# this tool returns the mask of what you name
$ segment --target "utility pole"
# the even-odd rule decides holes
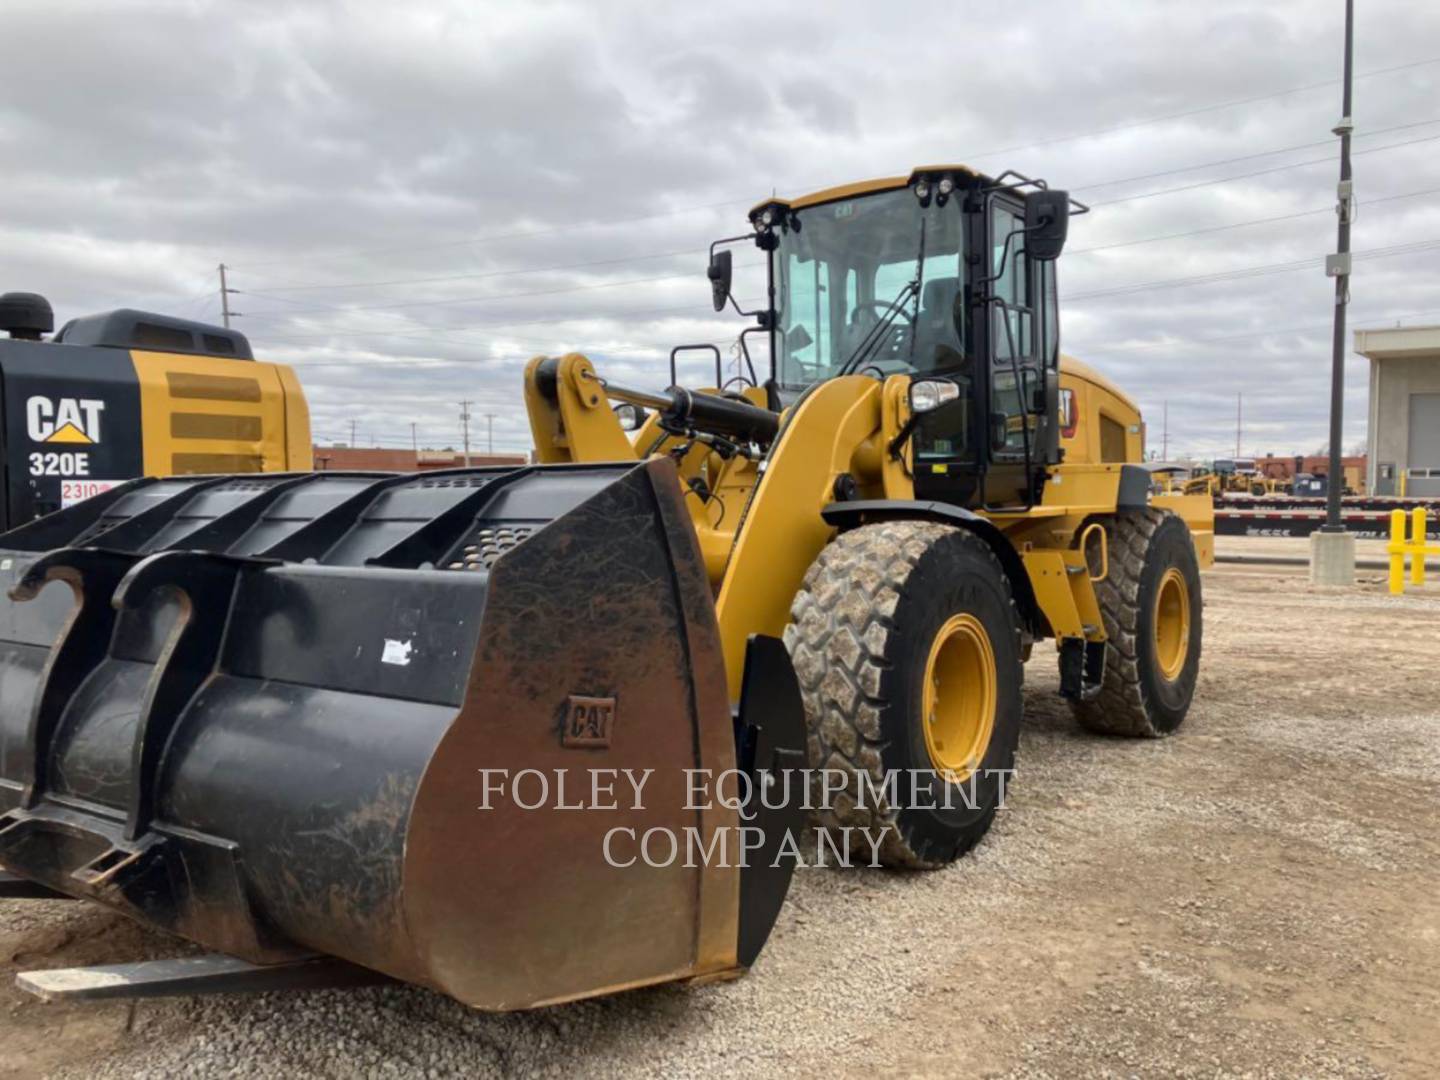
[[[356,433],[357,421],[353,418],[349,421],[350,431],[350,435],[349,444],[351,448],[356,447]]]
[[[463,455],[463,464],[467,467],[471,465],[469,430],[469,422],[471,417],[470,408],[473,402],[465,400],[460,402],[461,409],[460,418],[462,425]]]
[[[1352,111],[1353,0],[1346,0],[1342,117],[1333,132],[1340,137],[1340,171],[1337,192],[1337,253],[1328,263],[1327,270],[1336,277],[1330,420],[1329,474],[1327,485],[1327,518],[1324,530],[1331,532],[1344,532],[1341,518],[1343,418],[1344,365],[1347,308],[1349,293],[1351,208],[1353,204],[1353,183],[1351,165],[1350,144],[1353,128]]]
[[[1163,403],[1162,450],[1161,459],[1165,462],[1169,462],[1168,442],[1168,399]]]
[[[418,441],[416,428],[417,426],[415,422],[411,422],[412,442],[412,449],[418,463]]]
[[[231,311],[229,304],[229,295],[238,291],[228,287],[227,280],[227,267],[223,262],[218,265],[222,319],[225,328],[231,328],[231,318],[243,314]]]
[[[494,456],[493,439],[493,421],[496,415],[488,412],[485,416],[487,420],[487,452],[490,456]]]
[[[1237,430],[1235,455],[1236,459],[1240,459],[1242,452],[1243,404],[1243,393],[1237,393]]]
[[[1340,139],[1340,165],[1337,192],[1337,251],[1326,259],[1327,274],[1336,278],[1331,382],[1329,456],[1326,522],[1317,533],[1312,534],[1311,581],[1323,584],[1351,584],[1354,580],[1354,536],[1347,533],[1341,519],[1344,369],[1347,306],[1349,297],[1351,215],[1354,203],[1350,145],[1352,135],[1354,15],[1354,0],[1345,0],[1342,116],[1332,132]]]

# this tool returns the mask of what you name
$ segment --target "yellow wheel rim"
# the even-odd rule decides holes
[[[1190,603],[1187,584],[1179,569],[1172,567],[1165,572],[1159,583],[1154,615],[1154,636],[1157,664],[1165,681],[1174,681],[1183,669],[1188,652],[1190,629]]]
[[[921,714],[927,748],[933,767],[952,782],[963,782],[975,772],[983,758],[994,730],[997,690],[997,671],[993,648],[984,627],[975,616],[967,613],[954,615],[939,630],[929,652],[924,677]]]

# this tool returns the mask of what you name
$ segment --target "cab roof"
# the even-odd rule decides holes
[[[961,173],[973,177],[983,177],[980,173],[965,164],[940,164],[917,167],[908,175],[887,177],[855,182],[828,188],[792,198],[772,197],[759,202],[750,210],[751,215],[766,206],[780,205],[795,210],[839,200],[908,187],[922,174]]]

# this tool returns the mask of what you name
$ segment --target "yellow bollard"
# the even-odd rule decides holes
[[[1406,521],[1407,516],[1404,510],[1396,509],[1391,512],[1390,539],[1386,549],[1389,556],[1389,590],[1392,595],[1403,595],[1405,582],[1404,564],[1406,549],[1405,543]]]
[[[1412,510],[1410,544],[1411,570],[1411,584],[1421,587],[1424,583],[1427,533],[1426,510],[1422,507],[1417,507]]]

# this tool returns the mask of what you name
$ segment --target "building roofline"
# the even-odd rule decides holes
[[[1440,325],[1355,330],[1353,340],[1354,351],[1373,360],[1380,360],[1432,356],[1440,361]]]

